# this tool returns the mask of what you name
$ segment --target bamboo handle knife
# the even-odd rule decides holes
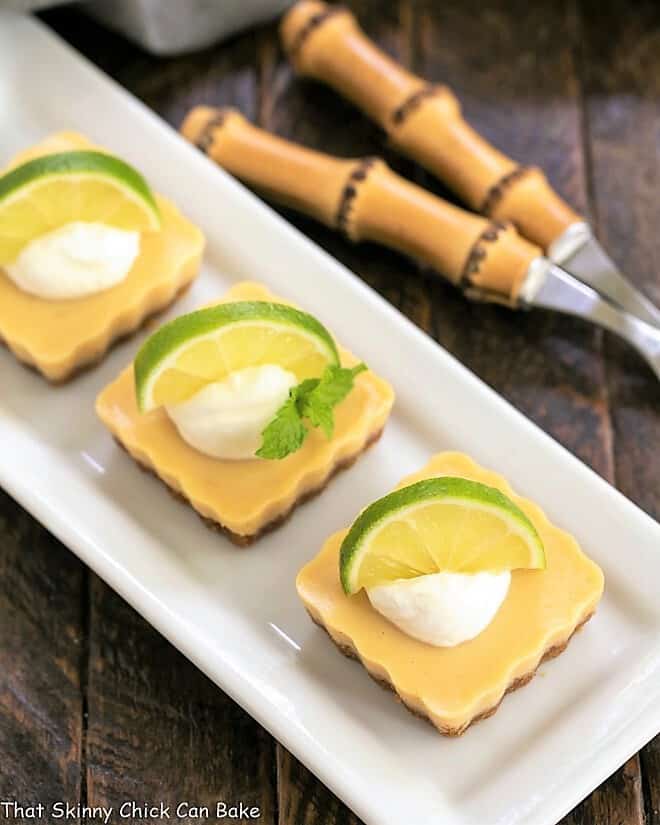
[[[368,240],[387,245],[431,266],[474,298],[514,305],[532,260],[541,256],[541,250],[518,235],[512,224],[486,219],[452,205],[394,173],[378,158],[342,159],[311,150],[277,137],[252,125],[236,110],[198,106],[188,114],[181,128],[183,135],[229,172],[275,201],[294,208],[345,234],[353,241]]]
[[[446,86],[430,84],[400,66],[365,36],[352,13],[339,6],[328,5],[318,0],[299,0],[284,17],[281,24],[281,40],[297,72],[327,83],[362,109],[384,129],[395,148],[416,160],[454,189],[472,209],[498,221],[512,220],[522,234],[545,249],[572,224],[584,220],[556,194],[539,168],[519,165],[485,141],[462,117],[458,100]]]

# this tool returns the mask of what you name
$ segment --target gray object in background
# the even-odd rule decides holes
[[[290,5],[293,0],[89,0],[81,5],[88,13],[109,27],[125,35],[152,53],[159,55],[173,55],[205,48],[215,42],[251,26],[274,19]],[[23,11],[36,10],[60,4],[68,0],[0,0],[0,7]]]
[[[88,12],[108,26],[126,35],[153,53],[160,55],[172,55],[203,48],[252,25],[274,19],[290,5],[293,0],[92,0],[86,6]]]
[[[19,12],[27,12],[36,11],[67,2],[67,0],[0,0],[0,9]]]

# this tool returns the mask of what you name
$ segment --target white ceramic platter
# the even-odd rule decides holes
[[[337,793],[369,825],[552,825],[660,730],[660,526],[513,409],[378,296],[190,146],[171,129],[35,21],[0,14],[0,159],[58,129],[75,128],[127,158],[162,192],[172,197],[207,234],[208,252],[202,277],[174,312],[189,310],[243,278],[259,279],[321,317],[351,349],[394,383],[399,400],[382,441],[281,528],[247,551],[237,551],[143,472],[116,446],[95,417],[92,404],[99,390],[132,358],[140,340],[133,339],[114,350],[99,367],[56,389],[0,351],[0,484]],[[458,448],[508,476],[516,489],[540,502],[552,518],[574,534],[606,573],[606,595],[595,618],[559,658],[543,666],[534,683],[506,699],[497,714],[457,740],[447,740],[399,706],[354,663],[345,660],[308,619],[294,592],[295,573],[332,531],[350,522],[358,508],[387,491],[401,476],[419,467],[432,452]]]

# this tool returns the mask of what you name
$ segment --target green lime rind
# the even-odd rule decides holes
[[[119,158],[102,152],[83,150],[44,155],[28,161],[10,170],[0,178],[0,204],[21,188],[45,177],[68,175],[90,174],[118,180],[137,195],[146,204],[153,215],[157,226],[160,226],[160,212],[153,193],[143,176],[134,168]]]
[[[190,344],[196,339],[205,337],[225,326],[236,323],[259,321],[302,329],[322,342],[328,354],[328,363],[338,365],[340,361],[335,342],[326,328],[313,316],[288,305],[262,301],[238,301],[219,304],[180,316],[158,329],[143,345],[135,359],[134,368],[136,395],[140,410],[145,411],[152,377],[161,365],[184,345]]]
[[[545,555],[542,542],[533,524],[521,509],[509,498],[497,489],[481,483],[459,477],[444,476],[421,480],[410,485],[396,490],[372,503],[358,516],[341,544],[339,560],[340,579],[344,592],[350,595],[356,591],[352,573],[361,548],[368,535],[385,519],[397,513],[426,501],[438,500],[474,503],[506,513],[507,518],[515,521],[536,547],[539,556],[545,567]]]

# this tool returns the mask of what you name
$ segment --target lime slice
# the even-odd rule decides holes
[[[73,151],[40,156],[13,168],[0,178],[0,265],[13,261],[25,245],[35,238],[73,221],[101,222],[121,229],[143,232],[160,229],[160,214],[154,197],[148,185],[138,172],[119,158],[98,151]]]
[[[327,365],[339,364],[339,356],[332,337],[322,324],[310,315],[287,305],[260,301],[222,303],[181,316],[162,327],[146,341],[135,359],[136,393],[140,409],[145,412],[162,405],[178,403],[189,398],[209,383],[222,380],[233,371],[266,364],[275,364],[294,373],[299,381],[321,375]]]
[[[420,481],[395,491],[368,506],[355,521],[342,544],[340,554],[340,576],[344,591],[348,594],[386,582],[440,572],[475,573],[485,571],[498,572],[520,568],[544,568],[546,564],[543,545],[532,523],[519,507],[497,489],[467,479],[454,477],[438,477]]]

